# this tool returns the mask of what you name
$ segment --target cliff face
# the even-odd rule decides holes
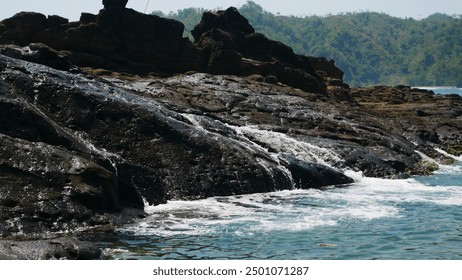
[[[182,25],[177,22],[144,15],[120,7],[103,9],[98,16],[85,14],[79,23],[68,23],[65,19],[27,13],[0,22],[0,92],[0,238],[46,237],[83,230],[106,230],[116,223],[125,222],[143,215],[144,200],[151,204],[159,204],[171,199],[191,199],[298,188],[313,188],[352,183],[352,179],[344,174],[346,170],[361,172],[367,176],[398,178],[431,172],[435,165],[424,160],[420,153],[424,153],[439,161],[449,160],[434,150],[438,148],[461,153],[462,98],[458,96],[438,96],[431,92],[402,87],[391,88],[349,89],[341,80],[343,74],[332,61],[295,55],[289,48],[253,32],[253,28],[234,9],[206,14],[195,30],[196,44],[181,38]],[[154,76],[152,72],[166,74],[193,71],[166,77]],[[101,78],[87,72],[105,74]],[[152,73],[142,78],[135,74]]]
[[[0,43],[26,46],[32,43],[42,43],[62,53],[75,65],[82,67],[101,68],[114,71],[142,74],[153,73],[160,75],[169,75],[191,71],[246,76],[258,74],[268,81],[275,83],[280,82],[306,91],[326,93],[330,79],[325,79],[330,73],[324,68],[320,76],[311,62],[316,59],[294,54],[292,49],[278,42],[270,40],[261,34],[255,32],[246,19],[233,7],[223,11],[205,13],[203,18],[194,31],[196,42],[192,43],[187,39],[182,37],[184,26],[179,22],[158,17],[142,14],[130,9],[108,7],[97,15],[83,14],[79,22],[70,22],[66,19],[56,16],[45,17],[44,15],[35,13],[20,13],[0,23]],[[331,67],[339,88],[344,91],[349,88],[341,82],[341,71],[335,67]]]

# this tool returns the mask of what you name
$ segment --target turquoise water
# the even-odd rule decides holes
[[[433,176],[401,180],[391,180],[363,177],[358,174],[350,173],[358,182],[348,186],[318,190],[299,190],[228,197],[211,198],[197,201],[176,201],[163,205],[146,209],[151,215],[147,219],[121,229],[101,242],[107,254],[118,259],[326,259],[462,259],[462,162],[451,166],[445,166]]]

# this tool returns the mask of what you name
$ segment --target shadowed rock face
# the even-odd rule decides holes
[[[295,54],[291,48],[281,43],[268,39],[262,34],[256,33],[246,18],[239,14],[236,8],[230,8],[224,11],[212,12],[205,12],[201,21],[191,32],[195,39],[197,46],[206,50],[210,55],[207,66],[208,72],[215,74],[234,74],[246,76],[256,74],[264,76],[275,76],[280,82],[308,91],[326,93],[325,81],[318,76],[308,57]]]
[[[142,74],[153,73],[164,76],[191,71],[246,76],[258,74],[272,83],[282,83],[307,91],[326,94],[340,90],[344,95],[348,95],[348,87],[341,81],[343,74],[333,63],[330,67],[322,67],[323,63],[317,59],[295,54],[291,48],[279,42],[274,41],[255,31],[248,21],[234,7],[223,11],[205,13],[201,21],[193,31],[196,42],[192,43],[187,39],[182,37],[184,26],[179,22],[139,13],[131,9],[124,8],[128,1],[113,1],[105,0],[103,9],[96,15],[83,13],[79,22],[69,22],[65,19],[55,16],[46,17],[36,13],[21,13],[0,22],[0,43],[27,46],[32,43],[41,43],[65,54],[72,64],[83,67],[100,68],[115,71]],[[313,65],[320,65],[319,70]]]

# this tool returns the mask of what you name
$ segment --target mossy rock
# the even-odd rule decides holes
[[[462,154],[462,145],[460,144],[453,144],[448,146],[447,151],[448,153],[453,155],[456,156],[461,156]]]
[[[424,160],[422,160],[416,164],[412,171],[411,170],[407,170],[408,172],[406,173],[411,174],[431,175],[434,172],[440,169],[438,163],[430,161]]]

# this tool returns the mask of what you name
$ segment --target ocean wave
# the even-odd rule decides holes
[[[410,205],[429,205],[462,206],[462,187],[458,185],[445,185],[436,178],[438,184],[430,183],[425,183],[426,177],[420,180],[416,178],[395,180],[363,177],[361,173],[348,172],[348,175],[354,178],[356,182],[346,187],[336,188],[301,190],[288,190],[270,193],[254,194],[224,197],[216,197],[193,201],[171,201],[166,204],[157,206],[146,206],[145,210],[150,216],[141,222],[119,230],[139,235],[176,236],[181,235],[213,235],[231,232],[236,235],[252,235],[258,233],[268,233],[276,231],[286,231],[291,232],[312,230],[319,227],[336,226],[345,221],[353,222],[357,220],[366,221],[377,219],[401,219],[405,214],[405,209]],[[454,171],[457,177],[461,172],[461,165],[443,167],[441,171],[450,174]]]

